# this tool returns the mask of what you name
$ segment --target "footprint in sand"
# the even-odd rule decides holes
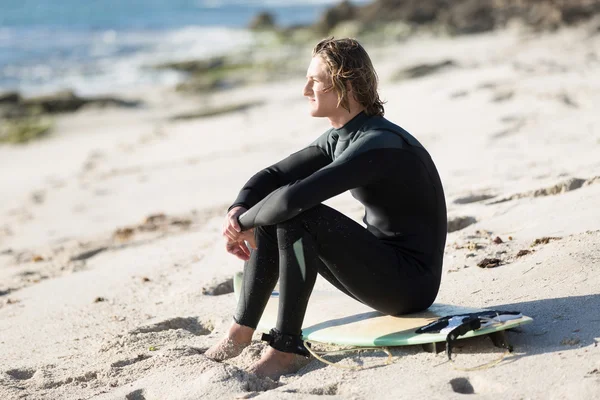
[[[233,284],[233,280],[234,279],[230,278],[220,282],[215,282],[202,288],[202,294],[205,295],[217,296],[226,294],[233,293],[234,289]]]
[[[449,218],[448,221],[447,232],[449,233],[461,230],[477,222],[475,218],[471,216],[461,216],[459,217]]]
[[[6,371],[6,374],[13,379],[23,381],[23,380],[27,380],[32,378],[36,371],[35,369],[25,368],[21,369],[13,369]]]
[[[460,378],[455,378],[449,381],[450,384],[453,391],[457,393],[466,394],[474,394],[475,392],[474,388],[473,387],[468,379],[464,377],[458,377]]]
[[[549,187],[539,189],[532,191],[519,193],[493,201],[487,203],[488,205],[492,205],[518,199],[531,197],[535,198],[560,194],[572,191],[591,184],[596,183],[596,178],[587,179],[571,178]]]
[[[125,395],[125,399],[128,400],[146,400],[146,398],[144,395],[144,389],[138,389]]]
[[[139,354],[137,357],[123,360],[112,363],[111,366],[113,368],[122,368],[145,360],[151,358],[151,356],[143,354]]]
[[[181,329],[185,330],[197,336],[210,334],[214,328],[210,322],[204,323],[193,317],[184,318],[182,317],[175,317],[177,318],[168,319],[164,321],[154,324],[137,328],[131,331],[130,334],[134,334],[158,332]]]
[[[460,197],[452,201],[456,204],[468,204],[476,202],[478,202],[490,199],[495,197],[496,195],[489,194],[483,193],[474,193],[466,196]]]
[[[333,383],[313,388],[309,388],[306,392],[307,394],[316,395],[337,395],[339,390],[339,385],[338,381]]]

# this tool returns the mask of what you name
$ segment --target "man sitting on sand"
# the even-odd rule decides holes
[[[356,40],[331,38],[319,42],[313,50],[303,94],[309,101],[312,117],[328,117],[332,127],[307,147],[254,175],[244,186],[227,214],[224,230],[227,251],[245,261],[243,282],[233,323],[225,337],[206,352],[207,357],[219,361],[238,356],[249,343],[278,279],[280,298],[277,323],[269,335],[269,348],[249,370],[260,376],[276,379],[281,375],[295,372],[303,365],[308,353],[302,341],[301,330],[309,298],[318,273],[346,294],[382,313],[396,315],[424,310],[432,304],[439,290],[447,225],[446,206],[441,182],[433,161],[421,144],[405,130],[385,119],[383,104],[377,93],[377,77],[368,54]],[[348,190],[365,208],[364,227],[337,211],[320,203]]]

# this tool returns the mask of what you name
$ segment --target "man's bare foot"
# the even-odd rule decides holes
[[[251,342],[254,329],[240,325],[234,322],[230,328],[227,335],[217,343],[209,348],[204,354],[207,357],[216,361],[223,361],[238,356]]]
[[[293,353],[282,352],[271,347],[268,347],[261,359],[248,368],[248,372],[252,373],[260,377],[267,377],[276,380],[282,375],[293,373],[299,370],[310,362],[309,358]]]

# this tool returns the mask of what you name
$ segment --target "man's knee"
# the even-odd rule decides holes
[[[294,217],[282,222],[278,224],[278,228],[288,228],[296,226],[301,226],[307,229],[309,225],[319,220],[320,219],[324,219],[325,210],[327,207],[321,204],[320,204],[308,209],[303,211],[299,214]]]
[[[265,240],[269,243],[276,244],[277,240],[276,225],[268,225],[266,226],[259,226],[255,228],[255,236],[257,239],[257,241]]]

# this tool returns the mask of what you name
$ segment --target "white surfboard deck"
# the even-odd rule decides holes
[[[485,311],[485,309],[469,308],[435,303],[427,311],[399,316],[389,316],[378,312],[339,291],[324,291],[314,290],[311,295],[302,328],[303,340],[341,345],[360,346],[396,346],[426,344],[446,341],[447,333],[414,333],[417,329],[445,316]],[[278,311],[279,293],[274,290],[256,330],[266,332],[275,327]],[[531,317],[521,316],[521,317],[469,332],[458,338],[460,339],[483,335],[516,327],[533,321]],[[236,299],[238,299],[244,272],[238,272],[234,278],[234,291]]]

